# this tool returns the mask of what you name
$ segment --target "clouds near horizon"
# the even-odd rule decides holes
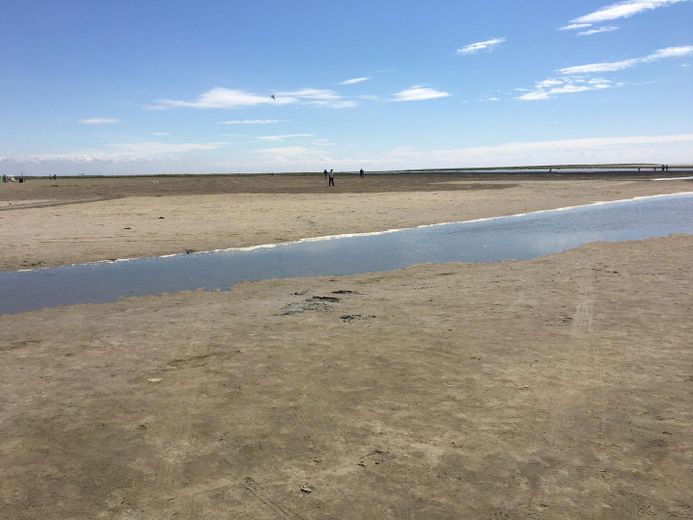
[[[422,149],[414,147],[394,147],[375,155],[366,154],[355,156],[339,155],[322,147],[298,146],[279,146],[253,150],[253,158],[229,163],[216,161],[213,169],[205,168],[197,171],[216,172],[228,171],[232,163],[234,171],[320,171],[328,165],[338,170],[356,170],[360,167],[383,170],[396,169],[513,166],[544,164],[616,163],[628,158],[628,162],[662,163],[662,146],[667,148],[667,161],[674,163],[690,160],[690,150],[693,145],[693,134],[672,134],[668,135],[643,135],[531,141],[513,141],[496,145],[456,148]],[[221,148],[225,143],[183,143],[171,144],[142,142],[110,145],[101,150],[74,151],[61,154],[45,154],[28,157],[0,157],[0,168],[22,163],[28,174],[44,174],[67,163],[72,165],[72,171],[59,170],[65,173],[105,173],[110,174],[163,173],[182,163],[175,155],[189,151],[207,151]]]
[[[8,157],[0,157],[0,160],[28,163],[57,162],[85,163],[100,162],[127,162],[150,161],[164,155],[179,154],[194,151],[205,151],[217,149],[225,145],[217,142],[201,143],[170,143],[146,141],[144,142],[135,142],[108,144],[98,148],[68,151],[56,153],[30,154],[22,156]]]

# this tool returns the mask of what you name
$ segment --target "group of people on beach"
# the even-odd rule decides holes
[[[24,183],[25,181],[24,176],[22,175],[18,177],[10,176],[3,174],[0,178],[0,183],[15,182]]]
[[[328,180],[328,186],[335,186],[334,179],[334,171],[335,170],[331,169],[330,170],[324,169],[323,173],[326,180]],[[360,169],[359,175],[362,179],[365,175],[364,169]]]
[[[661,167],[655,166],[653,168],[653,172],[656,172],[660,167],[662,172],[669,171],[669,165],[667,164],[662,164]],[[636,171],[641,172],[641,167],[638,167]]]
[[[15,182],[24,183],[26,179],[23,174],[17,177],[13,176],[4,174],[0,178],[0,183]],[[57,180],[57,174],[50,174],[46,177],[50,180]]]

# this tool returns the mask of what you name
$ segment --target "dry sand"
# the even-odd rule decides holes
[[[336,188],[329,190],[321,176],[244,176],[131,178],[31,180],[24,184],[2,184],[0,191],[0,271],[120,258],[126,258],[272,243],[325,235],[372,231],[509,214],[660,193],[693,191],[693,181],[656,181],[623,178],[583,180],[538,176],[533,180],[519,177],[441,175],[355,176],[338,176]]]
[[[422,266],[389,273],[244,283],[227,292],[188,292],[45,310],[0,318],[0,519],[215,519],[514,518],[690,518],[693,513],[693,350],[693,266],[693,236],[681,236],[616,244],[597,243],[569,252],[529,261],[479,265]],[[691,185],[602,180],[518,184],[504,189],[335,194],[287,193],[265,197],[254,194],[164,196],[149,203],[125,197],[104,202],[2,211],[38,223],[44,211],[56,211],[64,223],[86,208],[123,204],[154,217],[163,207],[184,213],[183,199],[207,206],[190,210],[200,216],[219,208],[248,222],[236,228],[239,244],[270,236],[355,231],[334,217],[349,206],[359,230],[441,220],[506,213],[642,194],[648,191],[686,191]],[[254,219],[270,227],[282,219],[262,214],[276,209],[281,216],[315,214],[315,225],[295,223],[278,233],[263,228],[248,238]],[[97,226],[83,255],[122,250],[122,242],[98,241]],[[24,229],[26,255],[42,251],[42,226]],[[255,219],[243,216],[226,197],[257,208]],[[182,243],[170,233],[153,233],[172,247]],[[149,217],[115,214],[114,218],[147,224]],[[70,260],[45,254],[45,262],[59,264]],[[204,240],[220,240],[216,224]]]

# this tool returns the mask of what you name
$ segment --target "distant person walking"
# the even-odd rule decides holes
[[[360,169],[360,173],[359,174],[361,178],[363,178],[365,174],[363,169]]]
[[[324,178],[327,179],[328,175],[328,173],[326,169],[324,169]]]
[[[333,169],[330,169],[328,176],[328,186],[335,186],[334,179],[334,173]]]

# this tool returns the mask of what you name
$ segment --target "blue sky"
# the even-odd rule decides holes
[[[620,2],[583,0],[419,1],[263,1],[60,1],[0,0],[0,172],[14,174],[88,174],[338,170],[609,162],[693,162],[693,0],[631,0]]]

